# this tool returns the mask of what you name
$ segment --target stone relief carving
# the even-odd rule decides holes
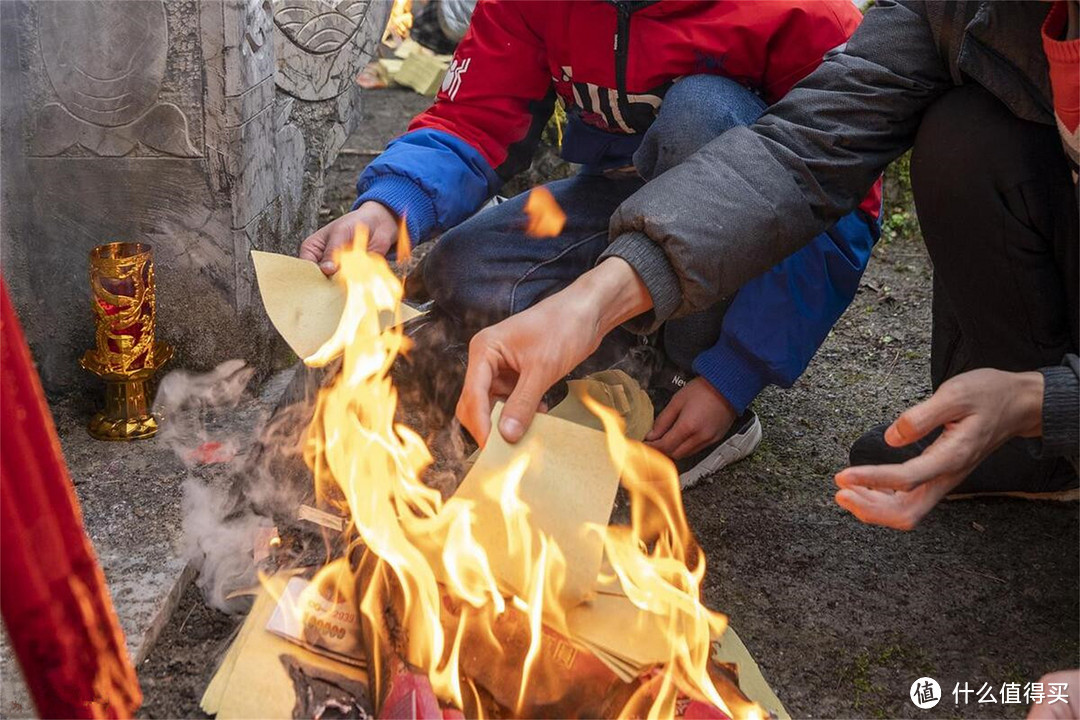
[[[280,193],[281,209],[281,231],[286,236],[296,228],[297,219],[302,213],[303,182],[296,180],[304,178],[304,163],[307,150],[307,144],[303,133],[298,126],[290,121],[295,99],[286,95],[281,95],[282,100],[279,104],[275,125],[278,129],[275,138],[277,185]]]
[[[247,56],[254,56],[259,54],[271,38],[273,25],[270,19],[274,15],[271,0],[248,0],[248,9],[247,16],[252,19],[244,34],[243,53]]]
[[[85,277],[85,253],[98,239],[137,239],[152,242],[161,272],[162,335],[177,347],[178,363],[199,367],[244,354],[269,367],[275,335],[259,308],[248,253],[252,247],[288,253],[317,225],[327,168],[358,120],[362,97],[352,80],[377,47],[392,5],[390,0],[45,0],[0,2],[5,14],[3,92],[6,147],[20,162],[4,162],[2,182],[14,200],[4,204],[3,251],[8,257],[5,273],[21,306],[34,308],[38,321],[27,329],[33,346],[53,361],[43,374],[52,389],[84,381],[73,358],[85,348],[86,322],[69,309],[84,301],[80,283],[62,283],[41,312],[33,289],[48,277]],[[39,199],[61,196],[66,202],[41,213]],[[168,157],[166,162],[146,162],[146,157]],[[194,310],[189,298],[201,298]]]
[[[297,98],[308,101],[328,100],[337,97],[350,86],[356,73],[372,56],[392,4],[386,0],[274,0],[274,21],[278,29],[275,38],[277,65],[276,81],[279,88]]]
[[[354,34],[367,9],[368,0],[342,0],[335,4],[326,0],[278,0],[274,20],[291,41],[310,53],[329,53],[339,50]]]
[[[46,74],[59,101],[46,104],[38,113],[32,140],[32,155],[57,156],[77,144],[97,155],[110,157],[128,155],[139,143],[163,153],[180,157],[195,157],[200,154],[191,143],[186,116],[174,103],[159,102],[158,97],[165,74],[168,45],[168,30],[163,0],[136,2],[112,2],[97,0],[59,0],[38,4],[40,23],[39,43]]]
[[[243,94],[266,79],[272,83],[274,72],[274,41],[275,27],[273,19],[273,5],[271,0],[223,0],[225,40],[224,51],[231,56],[235,54],[236,62],[226,62],[225,95],[231,97]]]

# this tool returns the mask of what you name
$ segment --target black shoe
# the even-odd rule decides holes
[[[624,353],[621,359],[610,368],[621,370],[638,382],[650,397],[656,417],[665,408],[677,392],[683,388],[694,375],[685,373],[668,360],[655,336],[637,336],[636,340]]]
[[[645,389],[653,402],[655,415],[658,416],[670,402],[676,393],[685,387],[695,376],[691,373],[686,373],[664,358],[652,375]]]
[[[925,437],[906,446],[895,448],[887,444],[884,439],[884,431],[889,427],[890,423],[883,423],[868,430],[853,443],[849,451],[849,461],[851,466],[868,465],[899,464],[908,461],[921,454],[941,433],[940,429],[934,430]]]
[[[704,478],[752,454],[762,440],[762,427],[758,416],[752,410],[747,410],[734,423],[722,439],[692,455],[675,462],[679,473],[680,487],[684,489],[694,486]]]
[[[1080,499],[1080,479],[1071,463],[1065,458],[1038,459],[1029,452],[1029,441],[1023,438],[1015,438],[1002,446],[982,462],[947,498],[952,499],[995,496],[1066,501]],[[941,435],[940,429],[907,446],[895,449],[884,441],[884,432],[890,425],[886,423],[877,426],[866,432],[851,446],[849,457],[851,465],[879,465],[903,463],[919,455]]]
[[[635,340],[624,352],[621,358],[609,368],[623,371],[637,382],[639,386],[649,392],[654,383],[654,379],[664,366],[666,359],[662,352],[656,345],[653,339],[638,336]],[[653,398],[654,406],[656,402]]]

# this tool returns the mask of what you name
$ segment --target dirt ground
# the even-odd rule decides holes
[[[704,593],[709,606],[725,612],[761,666],[765,676],[794,717],[1023,717],[1021,705],[953,704],[952,690],[957,683],[973,687],[1034,680],[1048,671],[1080,665],[1080,513],[1078,506],[992,500],[943,503],[912,533],[863,526],[833,503],[832,475],[845,465],[848,445],[866,428],[889,419],[928,393],[931,269],[911,217],[901,207],[890,210],[890,230],[878,245],[856,299],[834,329],[802,379],[790,390],[769,389],[754,403],[764,425],[764,442],[752,458],[685,493],[686,511],[710,562]],[[198,700],[236,623],[206,607],[190,589],[150,657],[139,670],[146,698],[142,717],[199,717]],[[325,217],[348,210],[357,173],[426,101],[405,91],[370,92],[363,127],[348,142],[329,187]],[[928,674],[940,683],[946,696],[933,711],[917,711],[907,698],[912,681]]]

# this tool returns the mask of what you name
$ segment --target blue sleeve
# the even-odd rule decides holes
[[[768,383],[789,388],[801,374],[833,326],[853,299],[874,245],[880,234],[879,224],[857,210],[846,216],[799,251],[743,286],[736,294],[724,317],[720,338],[715,346],[701,353],[693,363],[693,370],[705,378],[741,413]]]
[[[365,168],[357,183],[358,197],[352,209],[367,201],[378,201],[400,216],[404,215],[412,241],[417,242],[425,240],[435,231],[453,227],[474,213],[499,188],[500,180],[478,150],[463,140],[443,131],[426,128],[410,132],[391,142],[386,149]]]

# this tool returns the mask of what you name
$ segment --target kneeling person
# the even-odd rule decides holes
[[[793,3],[516,2],[493,0],[480,2],[435,102],[361,174],[355,210],[305,240],[300,253],[333,273],[333,252],[348,241],[357,222],[372,229],[371,249],[384,252],[394,244],[397,218],[403,217],[414,241],[444,233],[418,270],[422,284],[441,312],[469,334],[521,311],[565,288],[594,266],[607,247],[610,215],[634,192],[732,127],[750,124],[853,32],[862,17],[849,2]],[[617,360],[630,369],[646,368],[643,379],[661,410],[647,441],[677,461],[684,487],[753,451],[761,437],[760,423],[747,406],[767,384],[789,386],[799,376],[853,296],[879,231],[880,192],[877,184],[861,206],[801,250],[705,310],[667,323],[647,338],[619,330],[605,340],[594,358],[600,367]],[[476,214],[506,179],[527,167],[556,100],[567,108],[568,121],[561,153],[566,160],[582,165],[576,176],[545,185],[568,216],[558,237],[528,237],[525,232],[524,194]]]

